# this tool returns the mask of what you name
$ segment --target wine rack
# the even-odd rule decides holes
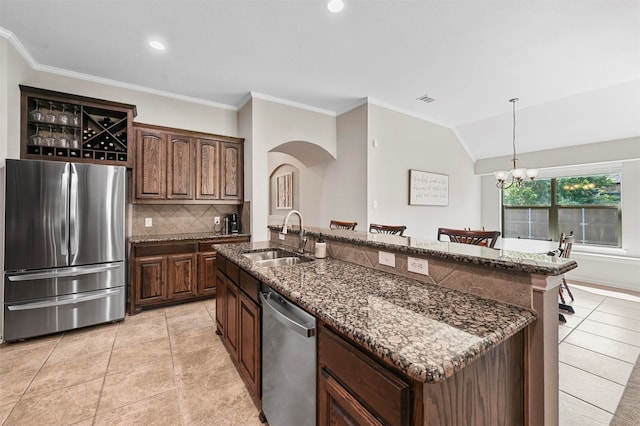
[[[135,117],[135,106],[24,86],[20,86],[22,97],[22,114],[21,157],[62,161],[85,162],[120,165],[132,167],[133,163],[131,146],[133,117]]]

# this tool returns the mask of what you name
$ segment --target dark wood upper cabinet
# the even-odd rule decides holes
[[[57,161],[67,161],[125,166],[133,167],[132,132],[133,119],[137,113],[135,105],[126,104],[20,85],[21,95],[21,158]]]
[[[162,200],[166,198],[166,135],[155,131],[136,127],[135,136],[136,140],[135,193],[135,198],[139,200]]]
[[[191,139],[188,137],[180,135],[171,135],[169,138],[167,164],[167,199],[189,200],[193,198],[194,175],[192,155],[193,151]]]
[[[136,123],[135,195],[134,203],[174,203],[178,201],[182,204],[241,204],[243,200],[243,139]],[[161,185],[165,185],[163,193]],[[163,179],[161,183],[156,179]]]
[[[221,142],[221,171],[222,183],[221,188],[222,192],[220,198],[223,199],[242,199],[243,195],[243,187],[242,183],[243,169],[243,154],[242,145],[225,142]]]
[[[220,198],[220,153],[219,142],[215,140],[197,139],[196,144],[196,199],[203,200],[216,200]]]

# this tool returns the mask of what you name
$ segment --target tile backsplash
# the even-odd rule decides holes
[[[133,204],[132,209],[132,224],[131,231],[133,236],[191,233],[214,232],[214,217],[219,216],[223,225],[225,215],[232,213],[241,213],[242,206],[232,205],[147,205]],[[152,218],[152,227],[145,227],[145,218]],[[247,232],[245,225],[241,221],[241,232]]]

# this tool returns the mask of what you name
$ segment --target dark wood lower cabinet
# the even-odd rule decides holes
[[[260,287],[260,282],[239,267],[222,256],[218,256],[216,263],[217,268],[216,305],[216,318],[217,334],[221,336],[225,346],[230,353],[253,398],[258,402],[261,397],[261,307],[258,296]]]
[[[144,308],[150,308],[175,303],[212,297],[216,296],[216,250],[212,247],[216,244],[248,242],[250,238],[242,236],[215,239],[157,242],[132,243],[131,248],[131,281],[128,313],[133,314]]]
[[[166,301],[166,286],[162,283],[166,282],[166,257],[162,256],[148,256],[146,257],[138,258],[133,261],[133,267],[135,275],[132,280],[137,284],[133,288],[131,297],[136,306],[152,305]]]
[[[168,281],[168,299],[175,300],[190,299],[197,296],[196,263],[196,256],[193,254],[185,254],[183,255],[172,255],[167,257]]]
[[[245,294],[240,291],[239,310],[239,333],[238,362],[241,372],[245,377],[254,394],[260,395],[261,371],[260,367],[261,357],[260,346],[261,328],[261,317],[260,306]]]
[[[319,330],[318,341],[318,365],[319,371],[318,420],[320,425],[349,425],[353,424],[366,425],[407,425],[411,423],[412,394],[410,381],[384,367],[346,340],[323,325]]]

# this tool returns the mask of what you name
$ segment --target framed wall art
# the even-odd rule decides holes
[[[276,201],[276,209],[293,209],[293,171],[285,174],[277,176],[276,179],[276,186],[277,190]]]
[[[449,179],[448,175],[432,173],[423,171],[413,170],[409,170],[409,205],[421,205],[448,206],[448,195]]]

